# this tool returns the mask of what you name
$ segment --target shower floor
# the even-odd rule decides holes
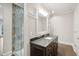
[[[24,56],[24,47],[23,49],[16,51],[13,53],[15,56]]]

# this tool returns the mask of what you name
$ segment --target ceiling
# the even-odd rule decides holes
[[[54,11],[54,15],[60,15],[69,13],[73,12],[77,4],[78,3],[41,3],[41,5],[50,11],[54,10],[52,11]],[[23,3],[15,3],[18,5],[22,7],[24,7]]]
[[[43,6],[44,7],[51,11],[53,10],[55,15],[57,15],[69,13],[74,11],[74,7],[75,8],[77,4],[75,3],[44,3],[42,4]]]

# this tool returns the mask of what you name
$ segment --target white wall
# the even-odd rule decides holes
[[[6,55],[10,54],[12,50],[12,4],[9,3],[8,5],[8,3],[4,3],[3,5],[2,3],[4,10],[3,9],[4,14],[3,12],[4,16],[3,14],[4,23],[3,28],[4,32],[3,43],[3,54]]]
[[[63,15],[53,16],[49,21],[50,28],[49,26],[50,30],[50,34],[58,35],[58,38],[60,43],[62,43],[66,44],[64,43],[68,44],[72,44],[73,42],[73,14],[72,13],[70,14]]]
[[[25,56],[29,56],[30,54],[30,45],[29,32],[29,27],[28,25],[29,23],[28,24],[29,20],[27,17],[27,4],[24,4],[24,54]]]
[[[78,40],[79,36],[79,3],[75,9],[74,14],[74,24],[73,22],[74,26],[74,33],[73,31],[74,37],[74,48],[78,56],[79,54],[79,38]]]

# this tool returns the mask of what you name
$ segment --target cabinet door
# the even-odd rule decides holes
[[[52,56],[52,47],[49,47],[48,51],[47,52],[47,56]]]
[[[53,55],[56,56],[57,56],[58,48],[58,37],[56,37],[55,41],[54,39],[53,48]]]
[[[53,56],[53,43],[54,42],[50,43],[46,49],[46,55],[49,56]]]

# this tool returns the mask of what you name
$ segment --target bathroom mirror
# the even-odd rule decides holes
[[[47,16],[41,15],[43,14],[38,13],[38,17],[37,24],[37,31],[38,35],[42,35],[47,33],[48,31],[48,21]]]

